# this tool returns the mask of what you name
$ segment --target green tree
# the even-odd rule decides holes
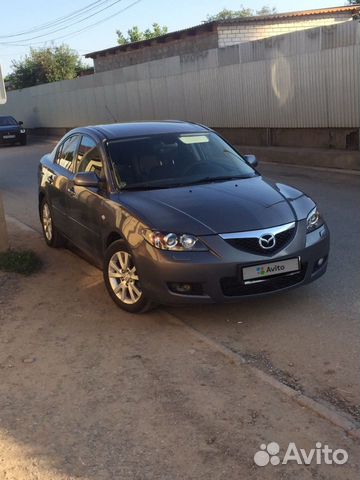
[[[68,46],[63,44],[59,46],[34,49],[32,47],[29,54],[19,61],[12,60],[12,72],[7,76],[6,81],[10,82],[11,86],[16,89],[30,87],[36,85],[63,80],[72,79],[78,76],[81,71],[86,69],[82,62],[80,57],[77,52],[73,50]]]
[[[144,31],[144,35],[145,39],[149,39],[154,38],[159,36],[164,35],[168,33],[168,27],[166,26],[161,26],[157,23],[153,23],[152,25],[152,29],[149,29],[149,28]]]
[[[118,44],[123,45],[139,41],[151,39],[168,33],[168,26],[161,26],[157,23],[153,23],[151,28],[146,29],[145,31],[141,31],[138,26],[134,26],[128,30],[126,36],[119,30],[116,31],[118,38],[117,40]]]
[[[259,10],[256,11],[256,15],[260,16],[264,15],[262,16],[268,15],[272,15],[277,13],[277,11],[275,7],[271,7],[266,5],[267,6],[264,6]]]
[[[216,14],[214,15],[207,15],[206,19],[203,23],[214,21],[219,21],[232,19],[242,17],[247,17],[257,15],[270,15],[276,13],[276,8],[274,7],[264,6],[259,10],[255,12],[250,8],[245,8],[243,7],[239,10],[230,10],[225,8]]]
[[[213,15],[207,15],[205,22],[217,21],[226,20],[234,18],[252,16],[253,12],[253,10],[248,8],[243,8],[240,10],[231,10],[224,8],[224,9]]]

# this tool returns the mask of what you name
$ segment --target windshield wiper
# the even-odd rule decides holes
[[[162,189],[178,187],[187,185],[186,184],[182,183],[162,184],[158,185],[153,185],[146,183],[140,183],[136,184],[132,184],[121,187],[120,191],[135,190],[147,190]]]
[[[162,188],[162,187],[145,184],[134,184],[132,185],[128,185],[123,187],[122,186],[120,190],[122,191],[135,190],[148,190]]]
[[[122,191],[135,190],[143,190],[162,189],[182,187],[199,184],[206,183],[219,182],[240,179],[244,179],[251,178],[256,175],[251,176],[247,175],[239,176],[241,175],[235,175],[233,176],[221,176],[213,177],[209,176],[198,179],[199,180],[181,182],[168,184],[153,185],[146,183],[140,183],[127,185],[121,188]]]
[[[191,182],[187,183],[188,185],[191,184],[191,185],[205,183],[219,182],[239,179],[243,179],[252,178],[252,176],[246,175],[241,176],[239,175],[235,175],[233,176],[223,176],[211,177],[209,176],[198,179]]]

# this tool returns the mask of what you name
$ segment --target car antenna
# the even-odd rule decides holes
[[[116,123],[118,123],[118,121],[116,117],[114,116],[112,112],[108,106],[109,105],[105,105],[105,106],[107,110],[110,114],[112,118],[115,122]]]

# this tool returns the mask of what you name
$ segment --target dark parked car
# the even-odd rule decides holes
[[[47,245],[55,247],[67,239],[92,257],[103,269],[105,283],[110,295],[119,306],[130,312],[144,311],[153,303],[168,304],[235,301],[242,297],[285,290],[311,282],[326,272],[329,249],[329,231],[313,200],[299,190],[283,184],[273,184],[257,173],[255,156],[242,156],[210,128],[191,123],[168,121],[106,125],[75,129],[65,135],[53,151],[41,159],[39,170],[39,212]]]
[[[0,144],[12,144],[19,143],[22,145],[26,145],[27,141],[27,135],[22,121],[17,122],[12,116],[0,116]]]

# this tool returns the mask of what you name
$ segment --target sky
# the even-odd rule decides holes
[[[103,0],[99,9],[111,6],[97,15],[82,22],[75,18],[68,22],[73,25],[60,25],[53,27],[49,30],[33,31],[34,27],[48,23],[79,10],[92,4],[95,0],[64,0],[60,1],[42,0],[16,0],[16,9],[11,2],[0,2],[0,62],[4,75],[11,73],[11,64],[12,58],[18,60],[28,53],[30,45],[34,47],[50,46],[52,44],[66,43],[83,55],[90,52],[116,46],[117,42],[116,29],[125,32],[134,25],[138,25],[142,30],[150,27],[154,22],[168,26],[169,31],[177,30],[199,24],[210,14],[214,14],[225,8],[236,10],[243,8],[259,9],[265,5],[276,8],[278,12],[282,12],[338,6],[347,2],[328,0],[299,0],[295,3],[284,0],[245,0],[241,2],[234,0]],[[97,10],[90,10],[88,15],[94,14]],[[14,36],[25,31],[29,32],[24,35]]]

